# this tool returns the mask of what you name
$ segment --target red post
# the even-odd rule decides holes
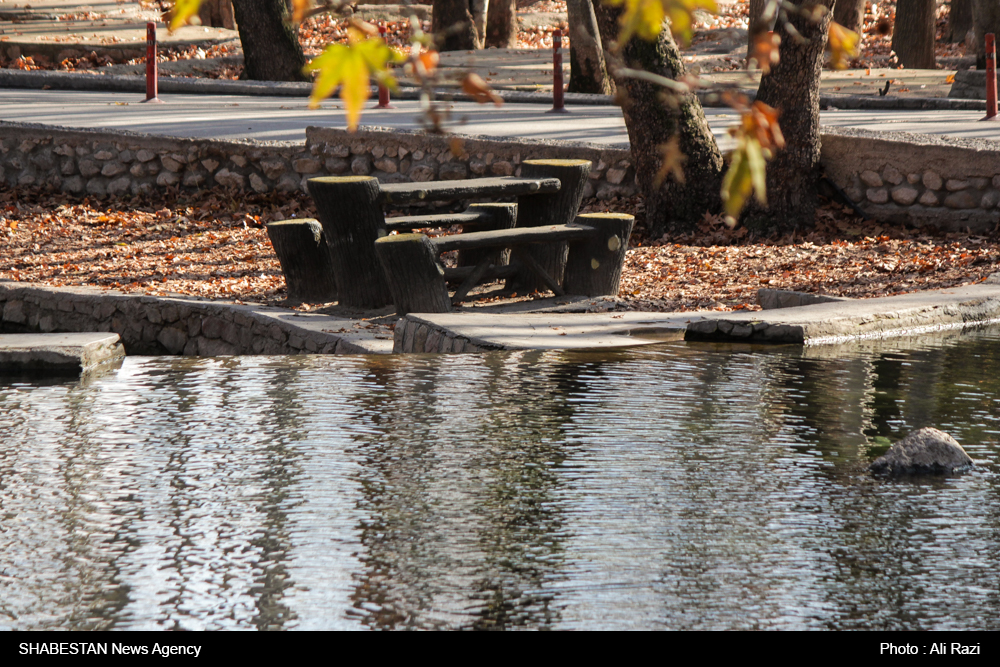
[[[154,22],[147,22],[147,29],[146,75],[146,98],[143,102],[161,102],[157,96],[158,90],[158,79],[156,47],[156,27]]]
[[[564,106],[563,75],[562,60],[562,30],[556,29],[553,33],[553,106],[549,113],[566,113],[567,111]]]
[[[390,91],[386,86],[380,83],[378,86],[379,101],[375,108],[378,109],[392,109],[397,108],[390,103]],[[384,23],[380,23],[378,27],[380,35],[384,42],[387,29]]]
[[[995,119],[997,115],[997,88],[995,35],[989,32],[985,37],[986,79],[986,117],[982,120],[988,120]]]

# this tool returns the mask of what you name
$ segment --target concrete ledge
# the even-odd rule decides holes
[[[446,353],[500,350],[617,348],[648,345],[672,339],[749,343],[822,345],[940,331],[1000,321],[1000,284],[987,283],[876,299],[845,299],[759,312],[721,312],[645,313],[633,312],[500,314],[469,312],[434,314],[409,314],[397,322],[393,352],[401,353]]]
[[[52,333],[48,334],[0,334],[0,375],[35,374],[78,375],[102,365],[121,361],[126,354],[117,334],[103,333]]]
[[[156,297],[77,287],[54,288],[35,284],[0,282],[0,330],[10,333],[111,332],[119,334],[127,354],[214,356],[263,354],[270,355],[299,354],[389,354],[392,349],[392,336],[365,327],[369,323],[347,318],[253,305],[245,305],[185,297]]]

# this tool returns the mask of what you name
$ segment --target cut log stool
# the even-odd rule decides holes
[[[589,160],[554,159],[530,159],[522,162],[521,173],[523,177],[541,178],[546,177],[559,179],[562,187],[556,192],[518,200],[517,228],[554,225],[565,225],[571,223],[577,216],[592,164]],[[562,280],[566,264],[568,249],[565,243],[523,246],[512,250],[512,258],[523,263],[525,254],[530,254],[548,273],[557,282]],[[546,285],[535,275],[523,274],[510,287],[519,291],[527,292],[546,289]]]
[[[314,303],[327,303],[339,299],[334,272],[334,259],[323,233],[322,225],[316,219],[299,219],[273,222],[266,225],[266,229],[284,274],[289,300]]]
[[[475,284],[500,277],[523,276],[527,274],[558,295],[566,293],[588,296],[614,295],[618,293],[625,252],[634,221],[632,215],[600,213],[580,215],[572,224],[466,233],[434,238],[421,234],[402,234],[380,239],[375,243],[375,249],[384,271],[397,311],[401,315],[411,312],[448,312],[453,304],[463,300]],[[467,251],[557,244],[568,245],[569,251],[563,280],[557,279],[529,253],[520,253],[517,260],[512,254],[511,266],[497,266],[487,257],[475,266],[448,271],[440,264],[440,253],[452,250]],[[446,282],[449,273],[466,278],[453,297],[449,299]]]

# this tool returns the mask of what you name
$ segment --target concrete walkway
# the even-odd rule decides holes
[[[346,127],[346,120],[339,98],[326,100],[320,110],[308,110],[306,98],[236,95],[160,94],[164,104],[144,104],[141,93],[68,90],[35,90],[0,88],[0,118],[7,121],[40,123],[53,126],[131,131],[162,136],[269,141],[303,142],[307,126]],[[629,142],[619,107],[590,105],[571,107],[568,114],[550,114],[545,104],[506,103],[501,107],[457,100],[447,104],[456,119],[465,119],[451,128],[455,134],[581,142],[625,147]],[[1000,123],[981,123],[982,111],[902,110],[839,110],[820,113],[823,126],[918,133],[974,139],[1000,140]],[[395,100],[395,110],[365,109],[361,125],[412,130],[420,128],[418,101]],[[712,130],[725,149],[728,128],[737,117],[728,109],[705,108]]]

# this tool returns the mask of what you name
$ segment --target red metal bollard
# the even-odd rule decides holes
[[[147,29],[146,77],[146,98],[143,102],[154,102],[159,103],[163,101],[157,97],[158,89],[158,79],[156,47],[156,27],[154,22],[147,22]]]
[[[996,65],[996,56],[995,35],[989,32],[985,37],[986,79],[986,116],[983,120],[997,120],[997,88]]]
[[[567,113],[568,111],[564,106],[563,76],[562,59],[562,31],[558,29],[553,32],[553,107],[548,113]]]
[[[394,109],[396,107],[390,103],[390,92],[387,87],[380,83],[378,86],[378,93],[379,99],[378,104],[373,108],[380,109]],[[387,29],[384,23],[379,23],[378,29],[381,36],[384,42]]]

